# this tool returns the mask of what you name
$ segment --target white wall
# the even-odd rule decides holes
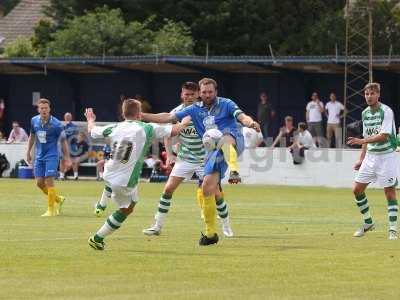
[[[242,182],[246,184],[266,184],[277,185],[310,186],[345,187],[352,187],[355,174],[353,170],[353,166],[359,156],[359,150],[347,149],[318,149],[306,151],[306,157],[304,162],[300,165],[293,164],[291,155],[287,149],[283,148],[267,149],[269,148],[257,148],[255,149],[246,149],[239,159],[240,173],[242,177]],[[22,144],[0,144],[0,153],[5,153],[10,163],[12,169],[16,162],[25,158],[27,143]],[[9,176],[9,169],[2,176]],[[225,176],[224,183],[227,183],[227,176]]]
[[[242,178],[242,182],[246,184],[264,184],[281,185],[304,186],[348,187],[351,187],[356,173],[353,169],[354,163],[358,160],[360,151],[355,149],[318,149],[306,151],[305,160],[302,165],[293,165],[292,157],[287,149],[283,148],[267,149],[269,148],[257,148],[255,149],[246,149],[239,160],[240,172]],[[227,175],[223,180],[226,184]]]
[[[7,159],[10,163],[10,169],[9,169],[4,172],[3,173],[3,177],[8,177],[10,173],[10,171],[14,168],[16,163],[22,159],[25,159],[26,157],[27,143],[16,143],[10,144],[0,143],[0,153],[5,154],[7,158]]]

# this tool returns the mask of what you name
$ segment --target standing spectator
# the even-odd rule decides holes
[[[304,154],[305,150],[312,148],[316,147],[315,146],[311,133],[307,130],[307,126],[305,122],[300,122],[298,125],[298,132],[295,138],[295,142],[289,147],[293,157],[293,163],[296,164],[301,164],[304,160],[305,155]]]
[[[324,146],[323,136],[322,119],[322,115],[325,111],[323,102],[319,100],[319,96],[317,92],[313,92],[311,97],[311,101],[307,104],[306,109],[306,118],[308,126],[309,131],[316,141],[319,148]]]
[[[325,108],[328,120],[327,121],[327,127],[326,131],[327,137],[327,146],[330,147],[331,143],[332,136],[334,135],[335,139],[335,148],[342,148],[342,130],[340,124],[340,116],[342,112],[346,109],[344,108],[343,104],[336,100],[336,95],[332,91],[330,94],[330,101],[326,104]]]
[[[64,115],[64,123],[63,127],[68,145],[69,149],[71,149],[71,143],[72,141],[78,133],[78,129],[77,125],[72,122],[73,118],[71,113],[67,111]],[[66,167],[66,161],[63,156],[61,152],[60,155],[60,163],[59,167],[60,171],[60,179],[63,180],[65,179],[65,173],[68,171]],[[68,163],[70,163],[69,160]]]
[[[285,123],[283,127],[281,127],[278,135],[271,146],[272,148],[275,147],[279,141],[280,147],[288,147],[293,144],[295,132],[296,132],[296,129],[293,124],[293,117],[291,116],[286,116],[284,120],[285,120]]]
[[[0,131],[3,131],[4,129],[5,113],[4,115],[5,108],[5,104],[4,99],[0,99]]]
[[[77,137],[78,138],[73,138],[71,141],[70,153],[72,165],[72,167],[74,175],[74,180],[78,180],[78,171],[80,163],[84,161],[88,158],[89,150],[89,146],[87,142],[86,141],[86,137],[85,133],[81,132],[80,131]],[[68,172],[70,168],[66,168],[64,173]],[[65,179],[65,173],[62,178],[60,174],[60,179]]]
[[[269,103],[267,93],[265,92],[261,92],[260,95],[260,101],[258,105],[257,114],[257,118],[261,128],[262,135],[263,135],[266,146],[269,146],[268,138],[270,137],[269,132],[269,128],[275,115],[275,112],[271,104]]]
[[[78,133],[78,129],[77,125],[72,122],[73,118],[71,113],[70,112],[66,112],[64,116],[64,129],[66,136],[67,139],[69,139],[73,136],[77,135]]]
[[[17,121],[13,121],[12,126],[13,129],[12,129],[8,139],[7,143],[17,143],[24,142],[28,141],[28,136],[25,130],[21,127],[20,127],[18,122]]]

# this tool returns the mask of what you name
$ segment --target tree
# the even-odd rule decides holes
[[[127,23],[134,21],[143,23],[151,16],[155,16],[147,28],[155,32],[161,30],[165,24],[165,19],[171,20],[176,23],[183,22],[190,30],[194,43],[193,47],[195,54],[204,55],[207,43],[211,55],[269,55],[268,45],[271,44],[276,55],[330,55],[334,54],[336,43],[342,55],[345,45],[345,25],[344,14],[345,0],[243,0],[210,0],[206,1],[186,0],[175,1],[155,0],[52,0],[48,12],[54,18],[61,29],[67,21],[75,16],[81,16],[99,6],[106,5],[111,8],[121,8],[122,16]],[[392,43],[395,54],[400,50],[399,28],[400,18],[395,6],[399,6],[400,0],[373,0],[374,40],[374,54],[387,54]],[[359,0],[358,4],[364,4],[366,0]]]
[[[21,1],[19,0],[5,0],[1,1],[0,7],[1,6],[3,6],[5,11],[5,15],[6,15]]]
[[[36,54],[33,48],[31,40],[28,38],[22,37],[18,37],[16,40],[8,44],[5,48],[4,52],[4,56],[9,58],[20,57],[34,57]]]
[[[56,31],[53,36],[54,40],[49,45],[51,55],[56,56],[91,56],[112,55],[124,55],[121,50],[125,40],[126,25],[124,21],[121,17],[121,12],[119,9],[109,10],[106,8],[98,8],[81,17],[77,17],[66,23],[66,28]]]
[[[154,45],[158,54],[163,55],[191,55],[193,52],[193,40],[191,36],[190,30],[183,22],[175,23],[170,20],[166,20],[166,24],[158,31],[156,33],[154,39]]]
[[[152,54],[158,49],[159,53],[164,54],[187,55],[192,54],[193,41],[190,35],[190,30],[182,23],[176,23],[170,20],[166,20],[164,26],[158,31],[154,31],[149,28],[154,18],[152,16],[143,22],[134,21],[127,24],[124,20],[120,9],[109,9],[104,7],[93,10],[82,16],[76,17],[64,23],[64,28],[57,30],[52,34],[51,31],[55,28],[50,24],[45,22],[36,27],[34,41],[39,53],[42,55],[48,50],[50,56],[111,56]],[[39,41],[45,42],[45,44],[40,43]]]

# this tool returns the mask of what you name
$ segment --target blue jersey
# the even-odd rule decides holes
[[[39,114],[31,119],[31,134],[35,135],[35,160],[59,159],[58,142],[60,137],[63,132],[63,125],[59,120],[52,116],[50,116],[49,120],[43,125],[41,121]]]
[[[240,128],[237,123],[237,118],[239,114],[243,113],[242,111],[235,102],[229,99],[218,96],[214,103],[209,110],[201,101],[191,105],[182,110],[175,113],[176,118],[181,121],[185,116],[190,116],[198,134],[202,137],[207,129],[217,128],[224,134],[230,134],[235,138],[237,142],[242,142],[243,136]]]

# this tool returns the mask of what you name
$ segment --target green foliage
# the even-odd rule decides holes
[[[125,22],[121,17],[121,13],[120,9],[110,10],[106,8],[99,8],[84,16],[74,18],[66,24],[66,28],[58,31],[54,35],[54,41],[50,42],[49,46],[51,55],[56,56],[99,56],[103,54],[108,55],[122,55],[121,49],[125,39]]]
[[[106,5],[111,9],[119,8],[126,23],[134,22],[145,23],[150,17],[154,18],[145,27],[155,33],[164,29],[166,18],[178,24],[184,23],[189,29],[194,42],[192,46],[195,54],[204,55],[207,43],[211,55],[269,55],[268,45],[271,44],[276,55],[326,55],[335,53],[335,45],[338,45],[339,53],[343,54],[345,46],[345,21],[343,11],[346,0],[246,0],[214,0],[206,1],[184,0],[176,1],[154,0],[94,0],[90,1],[74,0],[52,0],[47,13],[53,17],[60,28],[64,28],[68,22],[76,16],[82,16],[89,11],[93,11],[98,7]],[[388,1],[380,0],[374,2],[373,16],[374,22],[374,54],[387,54],[391,44],[397,54],[400,50],[400,19],[399,14],[394,8],[400,1],[396,0]],[[156,44],[163,53],[162,45],[171,46],[167,52],[174,53],[175,46],[169,45],[168,40],[156,35],[157,39]],[[359,4],[363,3],[367,0],[360,0]]]
[[[193,41],[191,35],[190,30],[183,22],[175,23],[170,20],[166,20],[166,24],[155,34],[154,45],[158,54],[163,55],[191,55],[193,52]]]
[[[32,44],[33,46],[37,51],[38,56],[42,56],[43,57],[48,55],[47,50],[47,46],[53,39],[52,34],[56,32],[56,25],[51,21],[52,20],[47,18],[45,19],[41,19],[37,25],[34,29],[34,35],[32,39]]]
[[[5,14],[7,14],[21,1],[19,0],[2,0],[0,3],[0,5],[4,7],[5,11]]]
[[[44,50],[48,48],[50,56],[103,56],[138,55],[151,54],[158,50],[160,54],[188,55],[192,54],[193,44],[189,28],[182,23],[176,23],[170,20],[166,20],[164,26],[158,31],[154,31],[150,29],[154,17],[150,16],[145,22],[133,21],[127,24],[124,20],[120,9],[110,9],[106,7],[102,7],[93,10],[82,16],[76,17],[64,23],[64,27],[52,33],[54,26],[43,21],[35,30],[35,46],[43,56]]]
[[[36,56],[36,53],[32,45],[32,41],[30,39],[23,37],[19,37],[13,42],[6,45],[4,52],[4,56],[9,58],[18,57],[31,57]]]

